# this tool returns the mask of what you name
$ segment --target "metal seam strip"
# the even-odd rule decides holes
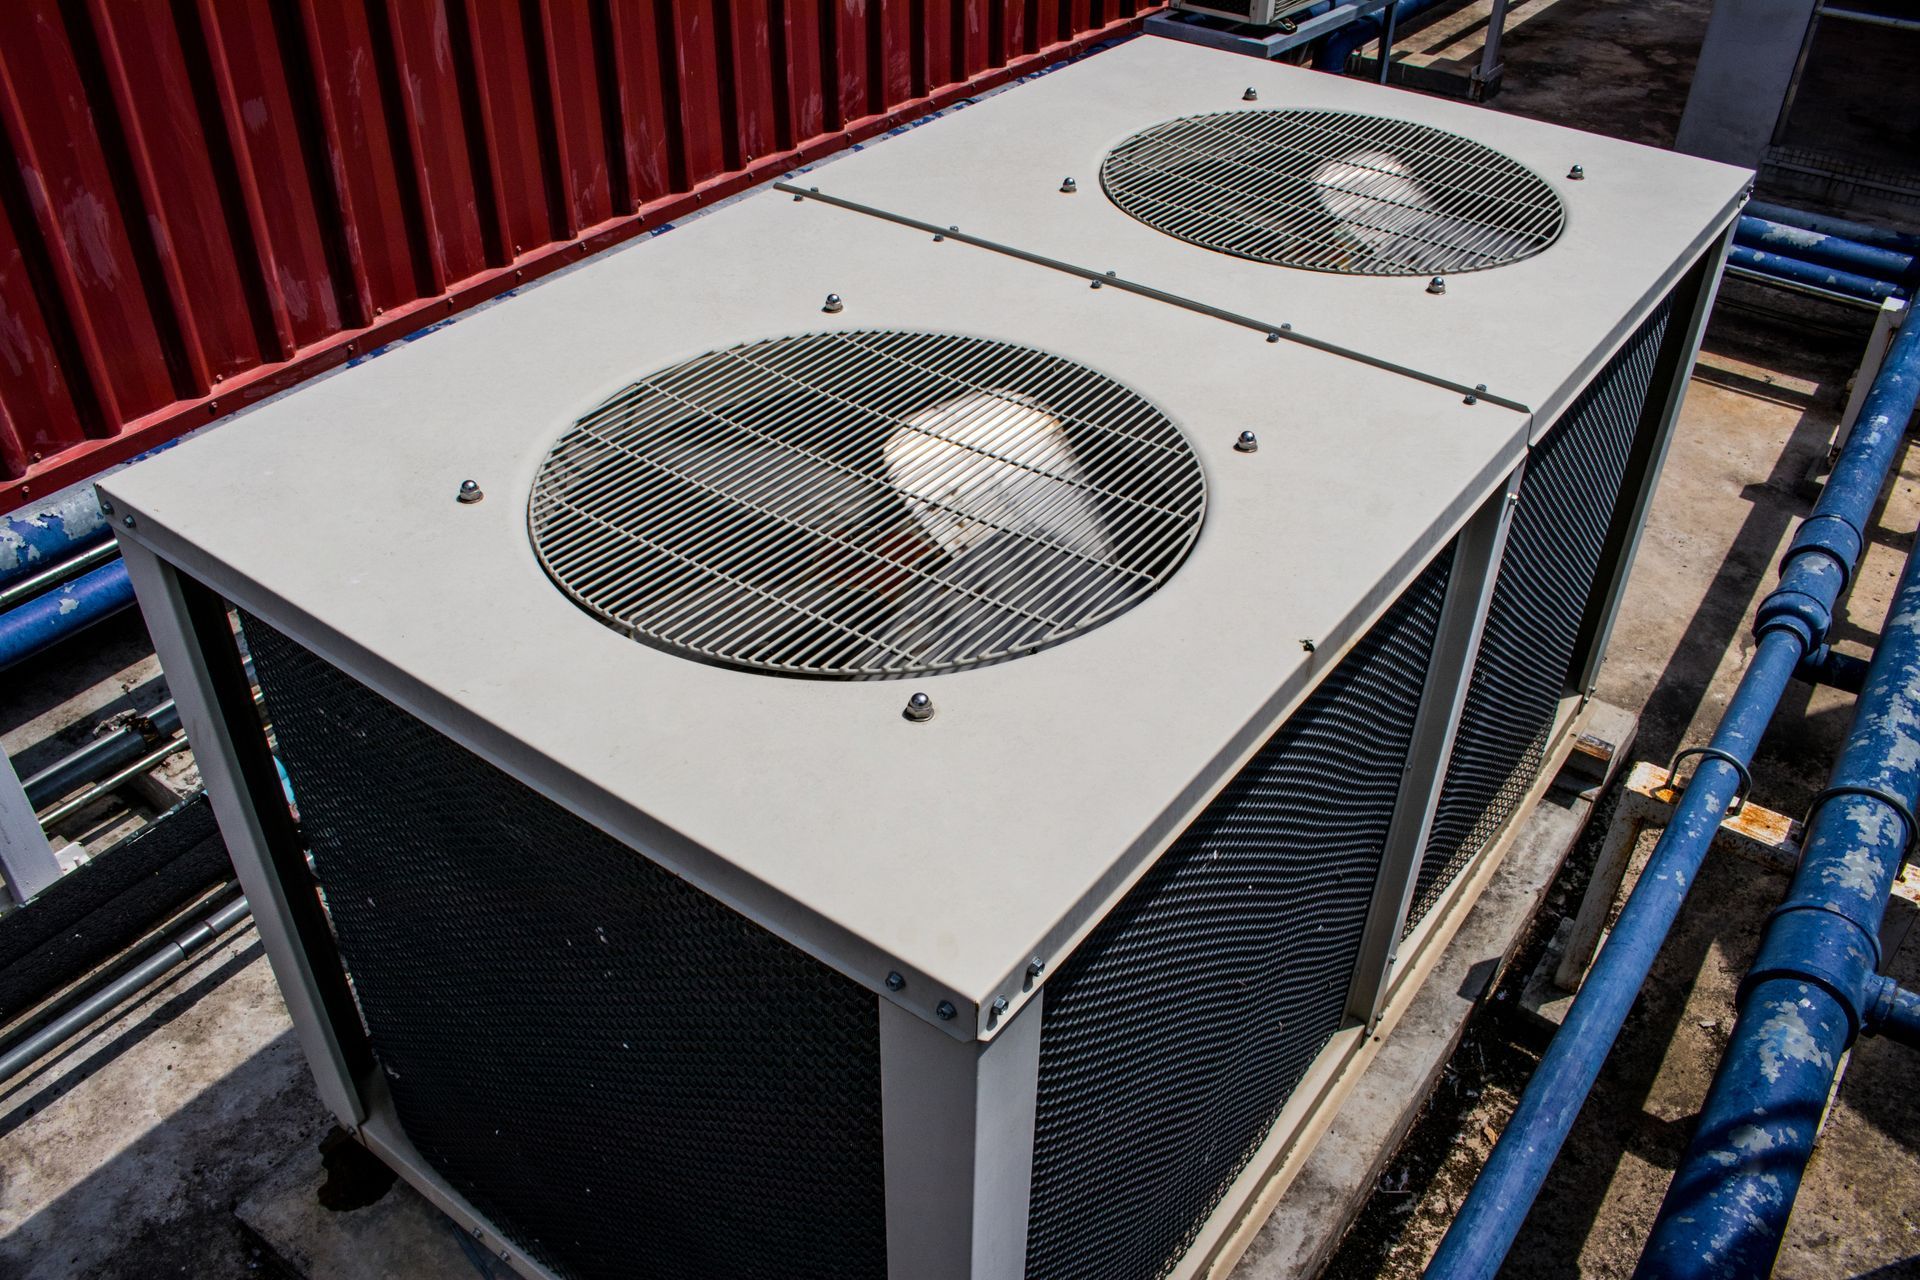
[[[1149,298],[1285,340],[1520,413],[1532,413],[1530,406],[1491,392],[1482,385],[1470,385],[1299,332],[1289,324],[1268,322],[1111,274],[927,222],[905,215],[784,182],[775,182],[773,190],[936,235]]]

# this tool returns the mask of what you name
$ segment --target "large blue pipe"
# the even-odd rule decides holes
[[[4,670],[134,603],[132,587],[123,561],[117,560],[35,597],[0,616],[0,670]]]
[[[1914,276],[1915,255],[1860,243],[1836,236],[1759,217],[1750,213],[1741,216],[1736,227],[1735,243],[1817,265],[1830,266],[1872,279],[1908,284]]]
[[[21,508],[0,519],[0,588],[39,572],[107,538],[111,530],[106,516],[101,512],[94,489],[90,484],[63,492],[45,501]]]
[[[1430,1277],[1492,1279],[1504,1260],[1609,1052],[1693,881],[1796,667],[1825,640],[1834,610],[1865,545],[1868,522],[1920,395],[1920,323],[1900,330],[1862,408],[1859,424],[1837,459],[1815,509],[1796,531],[1782,564],[1780,583],[1761,604],[1756,623],[1758,648],[1702,760],[1560,1029],[1536,1069],[1517,1109],[1426,1273]]]
[[[1738,998],[1736,1023],[1685,1157],[1666,1194],[1636,1276],[1657,1280],[1769,1275],[1817,1135],[1840,1059],[1874,1014],[1896,1026],[1911,1012],[1912,996],[1874,981],[1880,956],[1879,929],[1890,891],[1916,833],[1911,816],[1920,797],[1920,557],[1910,557],[1877,646],[1850,733],[1808,825],[1802,857],[1786,902],[1774,912]]]
[[[1920,236],[1890,230],[1850,220],[1812,213],[1784,206],[1753,200],[1746,211],[1753,216],[1842,238],[1860,244],[1878,247],[1909,255],[1920,255]]]
[[[1727,265],[1747,269],[1780,279],[1850,296],[1871,302],[1881,302],[1891,297],[1906,297],[1906,291],[1891,281],[1876,279],[1830,266],[1813,263],[1735,242],[1728,250]]]

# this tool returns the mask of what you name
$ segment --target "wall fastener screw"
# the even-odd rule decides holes
[[[1487,389],[1486,384],[1476,384],[1474,392],[1469,393],[1463,397],[1463,403],[1470,405],[1475,405],[1478,401],[1478,393],[1484,393]]]
[[[1246,453],[1256,452],[1259,446],[1256,434],[1251,430],[1243,430],[1239,435],[1234,446],[1236,451]]]
[[[936,1007],[935,1011],[938,1018],[944,1021],[951,1020],[955,1017],[957,1010],[951,1002],[943,1000]]]
[[[916,692],[910,696],[902,714],[911,722],[924,722],[933,718],[935,711],[933,703],[929,696],[923,692]]]
[[[1436,276],[1431,279],[1426,288],[1426,293],[1434,295],[1442,295],[1446,293],[1447,286],[1444,277]]]
[[[122,519],[122,523],[127,527],[134,527],[136,523],[136,519],[133,513],[126,513]]]
[[[897,971],[887,973],[885,984],[889,990],[898,992],[903,989],[906,984],[904,977]]]
[[[1045,969],[1045,963],[1041,958],[1036,956],[1030,961],[1025,971],[1025,989],[1030,990],[1034,984],[1042,975]]]
[[[1244,90],[1242,97],[1242,101],[1252,102],[1258,100],[1258,92],[1254,87],[1250,86]]]
[[[457,501],[463,504],[477,503],[483,499],[484,494],[477,482],[471,479],[461,481],[457,495]]]
[[[822,308],[823,312],[831,314],[841,312],[844,307],[843,299],[836,293],[829,293],[826,298]]]
[[[1579,181],[1584,179],[1585,176],[1583,166],[1575,163],[1570,169],[1567,176],[1569,180]]]
[[[1267,336],[1266,341],[1269,343],[1277,343],[1281,341],[1281,335],[1279,331],[1270,331]]]
[[[994,1026],[1009,1009],[1010,1003],[1005,996],[994,998],[991,1004],[988,1022],[989,1027]]]
[[[1072,194],[1078,191],[1076,179],[1071,176],[1064,178],[1058,190],[1064,194]]]
[[[1315,652],[1317,648],[1316,642],[1310,638],[1302,638],[1299,642],[1303,651],[1309,653]]]
[[[110,499],[101,494],[98,500],[99,507],[103,514],[110,515],[114,513],[115,509]]]

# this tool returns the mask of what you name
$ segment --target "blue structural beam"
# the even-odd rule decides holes
[[[1872,1019],[1912,1030],[1913,997],[1877,980],[1879,930],[1891,888],[1916,834],[1912,815],[1920,794],[1920,557],[1910,557],[1875,653],[1851,733],[1809,820],[1802,858],[1786,902],[1773,913],[1738,999],[1737,1020],[1685,1157],[1666,1195],[1636,1275],[1651,1279],[1759,1276],[1770,1273],[1842,1056]]]
[[[98,622],[135,602],[132,587],[123,561],[117,560],[38,596],[0,615],[0,671],[5,669]]]
[[[1780,583],[1761,605],[1755,623],[1759,644],[1709,747],[1571,1008],[1529,1082],[1521,1102],[1425,1274],[1431,1277],[1492,1279],[1510,1249],[1659,952],[1730,803],[1743,790],[1752,756],[1793,674],[1825,641],[1837,602],[1859,560],[1871,515],[1920,396],[1920,323],[1900,330],[1814,510],[1795,533],[1782,564]]]

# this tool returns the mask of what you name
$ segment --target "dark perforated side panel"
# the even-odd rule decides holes
[[[1431,566],[1049,980],[1044,992],[1028,1280],[1147,1280],[1164,1275],[1185,1250],[1274,1122],[1299,1078],[1342,1022],[1345,998],[1427,671],[1451,553]]]
[[[560,1276],[794,1280],[885,1276],[884,1219],[876,999],[869,993],[546,800],[250,616],[243,622],[347,965],[404,1127],[428,1161],[498,1226]]]
[[[1457,875],[1501,828],[1534,782],[1561,698],[1566,694],[1585,607],[1595,588],[1607,537],[1669,319],[1671,301],[1662,304],[1580,395],[1547,437],[1531,451],[1450,762],[1420,868],[1408,929],[1425,916]]]

